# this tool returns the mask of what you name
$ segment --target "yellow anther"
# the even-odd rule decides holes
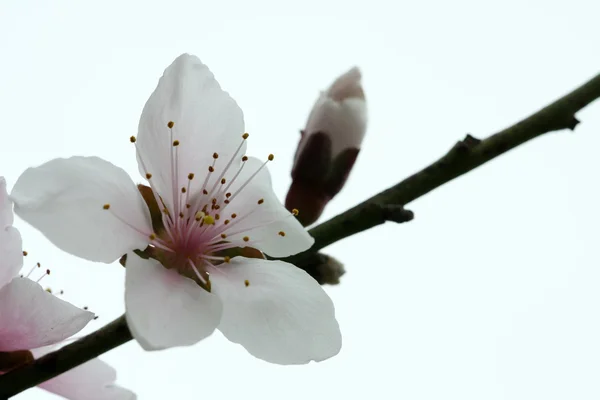
[[[179,146],[180,142],[178,140],[174,140],[173,142],[173,146],[175,147]]]
[[[249,137],[249,133],[244,133],[242,136],[244,140],[248,138]]]
[[[188,190],[184,187],[182,187],[181,190],[182,193],[186,193],[187,191]]]
[[[110,204],[104,204],[103,207],[104,210],[109,210],[110,208]]]
[[[296,216],[299,214],[299,210],[297,209],[292,209],[292,213],[295,217]]]
[[[194,178],[194,174],[193,173],[189,173],[188,175],[188,179],[191,180]]]
[[[268,159],[269,161],[273,161],[274,160],[274,156],[273,154],[269,154]]]
[[[164,214],[169,215],[170,215],[170,214],[169,210],[165,207],[166,208],[162,208],[164,209],[162,210]]]
[[[232,197],[230,196],[232,195],[231,192],[227,192],[229,193],[226,193],[226,198]]]
[[[215,216],[215,220],[219,220],[220,218],[220,214],[216,213]]]
[[[233,219],[237,217],[237,214],[236,213],[232,213],[231,216],[232,220]]]
[[[205,189],[203,189],[203,194],[206,195],[208,194],[208,191]]]
[[[173,121],[169,121],[167,125],[168,128],[171,129],[173,128],[174,124],[174,122]]]
[[[204,212],[200,211],[198,211],[195,215],[195,220],[198,221],[202,220],[206,215]]]
[[[251,239],[247,236],[244,236],[243,239],[243,241],[247,242]]]
[[[226,183],[226,179],[224,178],[221,179],[221,184],[225,184]]]
[[[136,141],[136,137],[135,136],[131,136],[130,138],[130,142],[133,143],[137,142]]]
[[[191,204],[186,204],[186,208],[188,208],[188,210],[191,206]]]
[[[215,223],[215,219],[211,215],[207,215],[203,217],[203,220],[204,224],[210,225],[214,225]]]
[[[250,284],[249,280],[245,280],[244,283],[247,288]]]
[[[153,233],[149,235],[149,239],[151,240],[155,240],[157,236],[155,235],[157,234]]]
[[[242,162],[246,162],[248,159],[248,157],[247,156],[243,156],[242,158]]]
[[[148,173],[145,174],[147,180],[148,178],[148,180],[152,178],[152,174]]]
[[[183,219],[184,218],[184,214],[185,213],[181,212],[179,213],[179,217]]]
[[[37,264],[36,262],[37,267],[40,268],[41,266],[42,265],[38,262]]]
[[[218,159],[219,156],[218,153],[214,152],[216,153],[213,153],[213,159]]]
[[[227,218],[224,222],[225,225],[229,224],[230,220],[228,219]]]
[[[260,198],[262,199],[259,199],[257,203],[259,204],[259,205],[264,203],[264,199]]]
[[[212,173],[213,171],[214,173],[214,168],[211,166],[209,166],[208,169],[208,171]]]
[[[212,198],[211,201],[212,204],[216,204],[217,203],[217,199],[216,198]]]
[[[52,294],[52,289],[49,287],[45,289],[45,291],[51,294]]]
[[[225,199],[224,202],[225,204],[229,204],[231,202],[227,199]]]
[[[224,262],[227,263],[229,263],[231,259],[229,256],[225,256],[224,258]]]
[[[223,233],[220,235],[222,239],[228,238],[226,237],[228,236],[224,233]]]
[[[23,251],[22,254],[23,252],[23,256],[27,256],[28,255],[27,251]]]
[[[284,231],[280,231],[279,230],[278,235],[284,237],[286,235]]]

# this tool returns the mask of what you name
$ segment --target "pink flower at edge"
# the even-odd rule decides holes
[[[0,352],[8,352],[22,350],[28,350],[60,342],[83,329],[95,314],[80,309],[44,290],[41,285],[25,277],[20,277],[19,272],[23,264],[23,253],[20,233],[12,226],[13,220],[12,205],[9,199],[4,178],[0,176]]]
[[[137,397],[133,392],[114,384],[117,377],[116,370],[102,360],[96,358],[43,383],[39,385],[40,388],[63,397],[70,400],[135,400]],[[42,348],[31,351],[36,359],[57,349],[54,345]]]
[[[8,197],[5,179],[0,176],[0,351],[7,355],[15,354],[15,358],[7,357],[6,361],[28,361],[32,356],[23,350],[29,350],[34,357],[38,358],[56,349],[58,344],[84,328],[94,317],[93,313],[78,308],[46,291],[37,283],[26,277],[18,276],[23,264],[23,254],[20,233],[12,225],[14,220],[11,203]],[[117,371],[99,359],[94,359],[38,386],[42,388],[70,400],[131,400],[136,398],[132,392],[114,385]],[[11,369],[19,364],[10,366]]]

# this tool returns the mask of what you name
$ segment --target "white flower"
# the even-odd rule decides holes
[[[5,179],[0,176],[0,352],[12,352],[31,349],[57,343],[82,330],[95,315],[90,312],[82,310],[60,299],[46,291],[36,282],[26,277],[20,277],[19,272],[23,265],[23,254],[21,237],[17,229],[12,226],[13,222],[12,205],[8,198]]]
[[[135,400],[137,397],[133,392],[114,384],[116,377],[116,370],[103,361],[96,358],[85,363],[37,386],[39,387],[70,400]],[[57,350],[53,345],[31,351],[36,359],[50,352]]]
[[[131,138],[136,147],[139,170],[150,186],[138,188],[123,170],[95,156],[53,160],[24,172],[12,191],[16,213],[39,230],[61,249],[88,260],[110,263],[127,253],[126,270],[126,313],[129,326],[134,336],[145,349],[152,350],[193,344],[208,336],[217,328],[232,341],[242,345],[255,356],[274,363],[298,364],[327,359],[340,351],[341,337],[332,302],[316,281],[303,271],[284,262],[234,256],[253,253],[250,249],[257,249],[273,257],[285,257],[308,249],[314,241],[291,214],[280,203],[273,192],[266,164],[272,156],[264,162],[245,156],[246,138],[242,112],[233,99],[222,90],[207,67],[194,56],[181,55],[165,72],[142,112],[137,139]]]

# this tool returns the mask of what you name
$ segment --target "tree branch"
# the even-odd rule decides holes
[[[100,329],[54,352],[49,353],[34,361],[0,376],[0,399],[6,399],[63,373],[131,340],[132,336],[128,328],[124,315]]]
[[[414,200],[506,152],[532,139],[547,133],[564,129],[574,130],[579,122],[575,117],[576,113],[600,97],[600,74],[578,88],[527,118],[483,140],[478,139],[470,135],[455,144],[444,156],[425,168],[386,190],[368,199],[354,207],[309,230],[310,234],[315,238],[315,243],[309,251],[284,259],[301,267],[307,258],[313,253],[335,242],[393,219],[386,218],[374,211],[376,207],[396,207],[400,208]]]
[[[440,159],[394,186],[376,195],[347,211],[317,226],[309,231],[316,243],[307,252],[285,259],[314,274],[323,273],[318,266],[331,261],[323,255],[314,255],[321,249],[335,242],[388,221],[403,222],[411,220],[414,214],[402,207],[410,202],[457,177],[514,148],[536,137],[549,132],[565,129],[574,129],[579,122],[574,114],[600,97],[600,74],[570,93],[522,121],[483,140],[468,135]],[[132,339],[124,315],[99,330],[57,351],[0,376],[0,399],[8,398],[94,358]],[[332,283],[334,278],[315,277],[323,282],[328,280]],[[338,273],[338,278],[343,272],[343,267]]]

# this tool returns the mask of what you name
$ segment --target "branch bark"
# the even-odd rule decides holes
[[[321,249],[335,242],[388,221],[404,222],[413,218],[412,212],[404,209],[406,204],[506,152],[534,138],[549,132],[565,129],[573,130],[579,122],[575,116],[577,112],[600,97],[600,74],[570,93],[525,119],[483,140],[468,135],[437,161],[390,188],[376,195],[343,213],[317,226],[309,231],[315,239],[315,244],[306,252],[284,259],[310,272],[315,270],[315,254]],[[0,376],[0,399],[8,398],[94,358],[132,339],[124,315],[103,328],[57,351]]]
[[[477,139],[469,134],[462,140],[458,142],[442,157],[430,165],[386,190],[366,200],[354,207],[309,230],[310,234],[315,238],[315,244],[307,251],[284,260],[301,266],[310,255],[335,242],[393,219],[377,212],[377,208],[403,207],[407,204],[454,179],[530,140],[547,133],[565,129],[574,130],[580,121],[574,115],[579,111],[600,97],[600,75],[598,75],[576,89],[525,119],[483,140]]]
[[[132,336],[128,328],[124,315],[100,329],[54,352],[45,355],[34,361],[0,376],[0,399],[6,399],[63,373],[131,340]]]

